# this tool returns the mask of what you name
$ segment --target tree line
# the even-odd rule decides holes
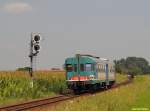
[[[149,63],[145,58],[137,57],[126,57],[128,58],[123,58],[119,60],[114,60],[115,67],[115,71],[118,73],[125,74],[135,74],[133,75],[142,74],[150,74],[150,67]],[[17,71],[29,71],[30,69],[30,67],[25,67],[21,68],[18,68]]]
[[[126,57],[128,58],[123,58],[119,60],[114,60],[115,65],[115,69],[117,73],[126,74],[135,74],[133,75],[142,74],[150,74],[150,67],[149,63],[145,58],[137,57]]]

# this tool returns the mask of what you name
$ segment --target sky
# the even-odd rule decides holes
[[[150,44],[150,10],[149,3],[150,5],[150,0],[0,0],[0,55],[0,70],[14,70],[19,67],[29,66],[29,45],[31,32],[40,33],[42,37],[42,41],[40,42],[41,48],[40,52],[36,58],[36,62],[35,65],[36,69],[49,69],[55,67],[62,68],[63,63],[64,65],[65,58],[74,56],[76,53],[89,54],[95,55],[100,57],[107,58],[111,60],[123,58],[128,56],[132,56],[143,57],[150,61],[150,54],[149,50]]]

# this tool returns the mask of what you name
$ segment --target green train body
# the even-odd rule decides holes
[[[66,81],[69,89],[71,89],[75,91],[88,90],[94,90],[100,88],[108,87],[112,86],[115,82],[115,73],[113,64],[108,61],[103,61],[94,57],[87,55],[78,55],[75,57],[71,57],[66,59],[65,61],[66,77]]]

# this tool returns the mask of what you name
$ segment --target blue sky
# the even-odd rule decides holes
[[[13,70],[19,67],[29,66],[29,60],[28,56],[29,50],[29,44],[30,36],[31,32],[40,32],[43,37],[43,41],[41,43],[42,49],[40,53],[37,58],[36,69],[47,69],[53,67],[61,67],[66,57],[73,56],[77,53],[84,53],[93,54],[101,57],[105,57],[111,59],[111,60],[129,56],[136,56],[143,57],[150,60],[149,56],[150,54],[148,50],[150,38],[150,12],[149,14],[150,6],[149,8],[150,0],[2,0],[0,2],[0,48],[1,53],[0,62],[1,60],[0,70]]]

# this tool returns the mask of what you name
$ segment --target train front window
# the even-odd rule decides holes
[[[92,71],[92,64],[86,64],[85,68],[86,66],[85,70],[86,69],[87,72]]]
[[[67,64],[66,67],[67,72],[72,72],[73,70],[73,66],[71,64]]]
[[[85,71],[84,64],[80,64],[80,69],[81,71]]]

